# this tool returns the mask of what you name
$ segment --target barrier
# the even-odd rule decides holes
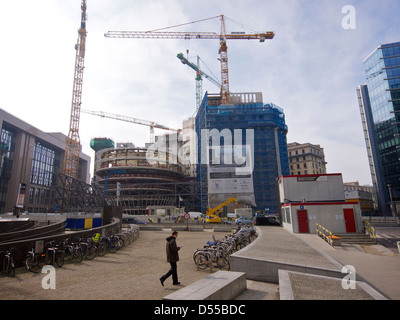
[[[378,224],[394,224],[396,223],[396,219],[394,217],[390,216],[370,216],[368,217],[364,216],[362,217],[363,221],[367,221],[371,223]]]
[[[324,239],[326,242],[332,246],[340,246],[341,244],[341,238],[334,235],[327,229],[321,225],[317,223],[316,224],[316,229],[317,235]]]
[[[48,227],[58,227],[56,235],[51,235],[48,233],[43,233],[43,230],[47,231],[49,228],[36,230],[34,228],[31,232],[42,232],[37,234],[35,233],[28,239],[11,241],[4,243],[0,243],[0,251],[5,251],[12,247],[16,248],[15,257],[15,262],[17,266],[23,265],[23,261],[26,257],[26,253],[31,249],[35,247],[37,241],[42,241],[46,242],[54,240],[58,242],[65,239],[73,239],[77,237],[86,238],[92,237],[96,233],[114,233],[121,229],[120,226],[120,220],[116,218],[112,223],[96,228],[83,230],[74,232],[69,234],[63,233],[59,233],[64,230],[65,221],[52,225]],[[62,229],[60,229],[60,223],[62,224]]]
[[[368,233],[369,237],[373,239],[375,242],[376,244],[377,242],[376,232],[375,230],[372,226],[368,221],[363,220],[364,227],[365,229]]]

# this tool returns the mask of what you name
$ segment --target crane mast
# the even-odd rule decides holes
[[[202,95],[202,76],[209,80],[211,82],[219,88],[221,88],[221,84],[216,80],[207,74],[202,70],[200,69],[199,56],[197,56],[197,65],[191,62],[187,59],[184,57],[182,53],[178,53],[177,57],[182,63],[187,65],[191,68],[196,71],[196,79],[195,77],[196,83],[196,108],[199,109],[201,103]]]
[[[247,39],[249,40],[256,39],[263,43],[267,39],[273,39],[275,35],[273,31],[269,31],[262,33],[247,34],[243,33],[226,34],[225,22],[224,15],[217,16],[221,19],[221,26],[220,33],[218,34],[214,32],[175,32],[153,31],[109,31],[105,33],[105,37],[112,38],[136,38],[159,39],[218,39],[220,42],[220,46],[219,51],[221,67],[221,104],[230,104],[229,80],[227,46],[226,39]],[[172,27],[162,28],[165,29]]]
[[[229,104],[230,102],[229,82],[228,61],[228,55],[227,50],[228,48],[226,42],[226,31],[225,24],[224,15],[221,15],[221,21],[220,44],[220,49],[219,49],[221,68],[221,104]]]
[[[86,22],[87,18],[86,13],[87,6],[86,5],[86,0],[82,0],[81,5],[81,24],[78,33],[78,38],[75,47],[76,52],[75,65],[72,100],[69,131],[66,141],[66,144],[64,160],[63,173],[72,178],[77,178],[78,176],[80,146],[79,127],[81,106],[82,90],[84,65],[85,49],[86,35],[87,37],[86,26]]]

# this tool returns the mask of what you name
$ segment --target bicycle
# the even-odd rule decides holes
[[[39,261],[39,256],[45,259],[45,254],[43,253],[39,254],[35,254],[34,248],[32,248],[29,252],[28,250],[27,256],[25,260],[25,265],[27,269],[28,270],[34,273],[38,273],[40,269],[43,265]]]
[[[15,248],[10,248],[10,249],[6,251],[3,260],[3,265],[2,270],[4,275],[8,276],[15,277],[15,260],[14,258]]]
[[[204,249],[203,250],[199,250],[195,253],[194,258],[195,263],[198,269],[199,270],[203,270],[209,267],[212,269],[214,263],[219,270],[230,271],[230,264],[228,259],[223,256],[223,248],[218,246],[212,246]]]
[[[97,246],[95,245],[93,240],[91,238],[87,238],[86,241],[84,239],[80,238],[78,238],[79,245],[84,255],[88,260],[92,260],[93,259],[97,256],[98,252]]]
[[[67,239],[63,241],[63,244],[65,251],[64,257],[65,261],[72,260],[76,260],[79,264],[83,259],[83,253],[78,243],[71,243],[70,245],[68,239]]]
[[[111,235],[111,236],[103,238],[102,241],[102,246],[105,247],[106,251],[109,252],[114,253],[118,251],[121,247],[121,243],[119,237],[114,235]]]
[[[46,243],[45,247],[46,249],[45,253],[46,259],[45,258],[46,264],[53,265],[56,263],[58,267],[62,267],[64,264],[65,259],[64,258],[64,249],[62,245],[63,244],[56,244],[54,240],[50,242]]]

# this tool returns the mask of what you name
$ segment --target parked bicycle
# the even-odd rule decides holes
[[[230,271],[230,264],[228,259],[223,256],[223,248],[219,246],[211,246],[209,247],[197,252],[194,257],[195,264],[199,270],[203,270],[209,267],[212,269],[215,265],[219,270]]]
[[[62,244],[63,243],[57,244],[54,240],[45,244],[45,248],[46,264],[52,265],[57,264],[58,267],[62,267],[64,264],[65,259],[64,258],[64,248]]]
[[[99,240],[99,255],[101,256],[105,255],[105,253],[109,252],[114,253],[118,251],[121,247],[121,245],[119,237],[112,235],[113,236],[105,237],[101,237]]]
[[[98,254],[98,250],[97,247],[92,239],[93,238],[82,239],[84,238],[78,238],[78,242],[81,249],[86,259],[90,260],[94,259],[97,255]]]
[[[14,256],[15,252],[15,248],[11,248],[5,252],[3,260],[2,271],[5,276],[8,276],[15,277],[15,261]]]
[[[254,228],[246,226],[240,226],[240,227],[222,240],[217,240],[214,235],[212,235],[213,241],[208,241],[206,245],[202,249],[198,249],[193,253],[193,258],[198,270],[203,270],[209,267],[213,268],[215,266],[222,270],[230,270],[229,258],[231,254],[245,247],[255,239],[256,233]]]
[[[75,242],[70,244],[68,239],[66,239],[63,241],[64,251],[65,249],[64,256],[65,261],[74,260],[78,262],[79,264],[83,259],[83,253],[79,244]]]
[[[36,254],[34,248],[32,248],[29,252],[28,250],[27,256],[25,260],[25,265],[28,270],[34,273],[38,273],[42,267],[44,263],[45,257],[46,256],[44,253]],[[43,260],[43,262],[39,261],[42,260]]]

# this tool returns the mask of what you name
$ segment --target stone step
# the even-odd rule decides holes
[[[376,243],[375,239],[372,239],[369,235],[365,234],[336,234],[336,236],[341,238],[341,242],[343,243],[362,244],[376,244]]]

